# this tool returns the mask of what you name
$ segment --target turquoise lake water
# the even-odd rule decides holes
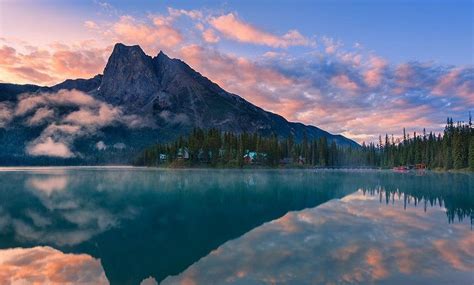
[[[427,284],[474,284],[474,238],[472,226],[474,211],[474,175],[461,173],[395,173],[388,171],[270,170],[168,170],[120,167],[90,168],[0,168],[0,284],[56,283],[111,284]]]

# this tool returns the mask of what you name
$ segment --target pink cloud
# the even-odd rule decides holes
[[[16,50],[13,48],[9,46],[5,46],[5,45],[0,48],[0,65],[9,65],[13,64],[18,60],[16,54]]]
[[[88,109],[81,109],[77,111],[70,113],[64,120],[65,122],[70,123],[81,126],[95,126],[100,127],[112,124],[115,121],[119,119],[119,116],[123,113],[117,108],[115,108],[107,104],[101,104],[98,110]]]
[[[27,124],[31,126],[39,125],[54,117],[54,111],[50,109],[46,108],[38,108],[35,113],[32,117],[28,119]]]
[[[364,77],[364,79],[367,85],[371,87],[377,87],[382,82],[384,69],[386,68],[387,64],[387,62],[383,59],[379,57],[372,56],[370,59],[370,66],[371,66],[369,70],[365,72]]]
[[[220,38],[215,34],[214,30],[210,29],[206,29],[202,34],[203,39],[207,42],[210,43],[214,43],[218,42]]]
[[[345,74],[341,74],[331,78],[331,83],[338,87],[338,88],[343,89],[347,91],[355,91],[359,88],[357,84],[353,81],[346,75]]]
[[[48,49],[44,49],[34,47],[30,48],[24,47],[27,52],[20,53],[8,46],[4,46],[0,51],[0,57],[7,56],[8,60],[0,59],[0,69],[17,79],[28,83],[49,84],[57,83],[62,79],[84,77],[90,77],[102,72],[105,62],[105,58],[109,48],[98,48],[93,46],[88,43],[83,43],[89,46],[85,49],[80,46],[70,46],[62,44],[52,44]]]
[[[98,29],[99,27],[96,22],[88,20],[89,21],[85,21],[84,23],[84,26],[89,29]]]
[[[463,80],[463,73],[467,72],[462,68],[455,68],[450,71],[444,75],[440,77],[436,84],[432,89],[432,94],[439,96],[445,96],[454,94],[459,96],[463,98],[468,104],[474,104],[474,82],[467,80]]]
[[[52,63],[54,71],[60,74],[64,74],[71,77],[78,78],[76,77],[86,78],[92,75],[101,73],[105,65],[105,60],[104,53],[99,50],[60,50],[53,53],[52,58]]]
[[[46,105],[51,106],[94,106],[98,104],[97,101],[90,96],[82,92],[75,90],[60,90],[59,92],[53,93],[25,94],[20,96],[16,107],[15,114],[17,116],[21,116],[26,114],[38,107]]]
[[[209,23],[216,29],[229,39],[235,40],[240,42],[257,44],[262,45],[267,45],[273,47],[281,47],[285,48],[291,46],[309,45],[310,41],[295,30],[291,30],[283,36],[278,36],[261,30],[237,18],[232,12],[228,14],[210,18]]]
[[[232,56],[196,45],[184,46],[180,51],[179,56],[193,67],[230,92],[238,94],[247,100],[257,105],[278,113],[286,107],[291,105],[290,101],[283,97],[279,91],[286,92],[289,94],[296,83],[291,79],[270,68],[264,68],[245,58]],[[284,104],[280,104],[280,100],[284,100]]]
[[[161,17],[152,17],[153,24],[141,22],[130,16],[122,16],[119,21],[114,24],[112,29],[113,35],[112,35],[117,41],[129,44],[139,44],[146,50],[154,53],[158,51],[156,49],[164,47],[169,48],[175,47],[183,41],[183,37],[180,32],[173,27]]]
[[[20,66],[16,67],[10,67],[6,68],[9,72],[14,74],[23,79],[25,79],[31,82],[37,83],[44,82],[51,82],[55,79],[54,78],[46,73],[41,72],[33,68],[26,66]]]
[[[342,43],[331,38],[325,37],[324,38],[323,36],[322,41],[325,46],[325,52],[329,54],[335,54],[339,49],[342,45]]]
[[[0,128],[5,128],[8,124],[13,118],[14,116],[13,107],[9,104],[4,102],[0,102]]]

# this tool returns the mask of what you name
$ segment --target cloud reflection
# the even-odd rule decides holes
[[[50,247],[35,247],[31,248],[16,248],[0,250],[0,284],[49,284],[53,285],[60,284],[109,284],[99,260],[92,257],[86,254],[66,254]]]
[[[467,284],[474,274],[474,244],[467,220],[457,224],[440,225],[439,221],[445,221],[445,210],[440,207],[432,208],[426,212],[421,208],[410,205],[404,210],[404,199],[394,199],[393,204],[380,203],[378,197],[361,190],[340,200],[334,200],[316,208],[290,213],[281,218],[255,229],[236,240],[230,241],[223,245],[179,275],[165,279],[163,284],[182,284],[184,280],[192,280],[198,284],[335,284],[383,282],[389,284],[409,283],[414,284],[429,284],[438,283]]]
[[[61,191],[65,189],[68,183],[67,176],[47,176],[45,177],[36,177],[29,179],[27,183],[33,187],[34,189],[39,191],[49,196],[53,193]]]

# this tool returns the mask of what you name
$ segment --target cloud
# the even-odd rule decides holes
[[[278,36],[261,30],[241,20],[233,12],[228,14],[210,18],[209,21],[210,25],[227,37],[227,38],[241,42],[261,45],[265,45],[278,48],[285,48],[291,46],[302,46],[309,45],[310,41],[302,35],[296,30],[291,30],[283,36]]]
[[[159,113],[160,118],[161,118],[168,122],[168,123],[175,124],[189,124],[191,123],[189,118],[186,114],[182,113],[177,113],[175,114],[169,111],[165,110]]]
[[[338,49],[342,47],[342,43],[331,38],[327,37],[323,37],[322,40],[323,43],[325,47],[325,52],[328,54],[335,54],[338,50]]]
[[[0,283],[5,284],[103,284],[108,284],[104,271],[99,260],[92,257],[86,254],[65,254],[57,250],[50,247],[43,247],[39,246],[31,248],[16,248],[0,250]]]
[[[346,75],[344,74],[340,75],[338,75],[331,78],[331,83],[335,85],[338,88],[348,91],[355,91],[359,88],[357,84],[353,81]]]
[[[116,41],[128,44],[138,44],[149,53],[156,53],[157,49],[168,48],[172,48],[180,44],[183,40],[183,36],[179,31],[169,24],[167,20],[159,16],[152,16],[151,19],[152,23],[138,21],[131,16],[122,16],[119,21],[113,24],[111,35]]]
[[[75,156],[66,144],[62,142],[58,142],[54,141],[51,137],[47,137],[38,141],[36,140],[31,144],[27,146],[26,151],[29,155],[36,156],[48,156],[64,158],[70,158]]]
[[[73,112],[68,115],[64,118],[64,122],[71,123],[75,125],[84,126],[88,126],[101,127],[109,125],[116,121],[120,118],[121,113],[120,109],[111,106],[107,104],[100,104],[99,108],[95,110],[87,108],[82,108],[78,111]]]
[[[18,59],[16,54],[16,50],[12,47],[3,45],[0,49],[0,65],[10,65],[15,63]]]
[[[97,29],[100,27],[93,21],[87,20],[89,21],[85,21],[84,23],[84,26],[89,29]]]
[[[91,77],[102,70],[113,43],[119,41],[129,44],[140,44],[148,54],[154,55],[160,50],[164,50],[171,56],[180,58],[224,88],[267,110],[280,114],[291,120],[315,125],[334,133],[340,133],[360,141],[376,141],[379,134],[392,133],[399,136],[404,126],[410,132],[424,126],[429,131],[440,132],[446,117],[451,116],[458,120],[465,119],[468,111],[474,109],[474,70],[472,66],[455,66],[413,61],[394,64],[363,47],[360,43],[348,44],[327,36],[318,37],[323,45],[316,46],[312,37],[308,38],[294,29],[282,34],[272,33],[242,20],[235,12],[215,13],[205,10],[184,10],[170,7],[164,14],[149,14],[145,17],[115,14],[107,21],[82,23],[88,31],[96,36],[97,40],[71,44],[53,43],[47,46],[37,47],[11,40],[2,40],[4,44],[0,49],[0,71],[3,81],[30,82],[48,84],[72,77]],[[269,50],[260,57],[247,57],[221,51],[218,44],[224,38],[250,45],[260,45],[276,49],[298,46],[298,55],[288,50],[281,51]],[[37,106],[44,107],[49,103],[39,97],[24,103],[25,116]],[[138,127],[147,124],[143,118],[122,115],[121,123]],[[100,108],[96,106],[91,108],[81,107],[74,116],[87,115],[100,116]],[[11,110],[0,106],[0,127],[8,125]]]
[[[29,126],[33,126],[40,125],[46,122],[47,122],[48,119],[50,119],[54,118],[54,110],[53,110],[46,108],[41,108],[37,109],[34,115],[28,119],[27,123]]]
[[[101,72],[105,64],[105,59],[109,52],[109,47],[105,48],[97,48],[94,41],[80,42],[76,45],[52,44],[46,47],[33,47],[29,45],[22,47],[25,52],[20,52],[10,46],[3,46],[0,50],[0,71],[2,71],[14,80],[19,82],[43,84],[55,84],[62,80],[69,78],[90,77]]]
[[[18,76],[23,79],[27,80],[31,82],[51,82],[55,79],[54,78],[46,73],[38,71],[38,70],[28,66],[10,66],[5,68],[8,72],[16,74]]]
[[[72,150],[76,139],[93,135],[101,128],[108,126],[124,125],[130,128],[154,127],[153,119],[133,114],[125,114],[122,109],[98,100],[83,92],[75,90],[60,90],[54,93],[43,93],[23,94],[18,96],[18,101],[15,107],[5,103],[0,103],[0,122],[4,128],[14,117],[24,119],[26,126],[40,126],[48,123],[39,136],[27,144],[25,151],[30,155],[37,156],[47,156],[69,158],[79,155]]]
[[[270,68],[266,68],[255,63],[245,58],[230,55],[196,45],[190,45],[182,48],[179,53],[180,57],[206,76],[210,78],[228,91],[239,95],[253,103],[269,110],[275,111],[275,107],[285,99],[281,94],[274,91],[286,92],[291,96],[295,81]]]
[[[179,17],[183,15],[195,20],[203,18],[203,14],[201,11],[197,10],[191,10],[179,9],[175,9],[171,7],[168,7],[168,12],[170,16],[170,17],[175,18]]]
[[[57,50],[52,55],[52,65],[54,72],[61,74],[65,74],[76,77],[87,78],[91,76],[102,72],[105,62],[104,54],[102,52],[95,50]]]
[[[203,31],[202,36],[205,42],[212,43],[216,43],[221,39],[215,34],[214,30],[210,29],[205,29],[207,30]]]
[[[387,67],[387,62],[383,59],[379,57],[373,56],[370,59],[370,63],[371,67],[365,72],[364,77],[365,82],[368,86],[372,87],[376,87],[380,85],[382,81],[384,75],[383,72],[384,72],[386,67]]]
[[[4,102],[0,102],[0,128],[5,128],[13,118],[13,112],[11,104],[6,103]]]
[[[15,114],[17,116],[21,116],[27,114],[32,111],[36,108],[40,106],[93,106],[99,103],[92,97],[83,92],[75,90],[66,90],[64,89],[54,93],[36,93],[19,95],[19,101],[16,107]]]
[[[360,142],[376,141],[379,134],[394,134],[396,138],[400,136],[404,127],[411,132],[416,130],[420,133],[420,127],[426,127],[428,131],[440,132],[446,116],[466,117],[469,109],[474,107],[473,101],[474,81],[470,67],[456,67],[414,62],[397,65],[390,64],[387,60],[372,54],[365,55],[357,52],[339,52],[329,55],[324,52],[297,57],[281,53],[273,53],[254,61],[197,45],[189,45],[181,48],[177,55],[197,70],[230,92],[237,94],[260,107],[282,115],[291,120],[315,125],[335,133],[341,133]],[[455,80],[452,74],[448,82],[453,85],[443,89],[454,91],[433,93],[442,78],[457,69]]]

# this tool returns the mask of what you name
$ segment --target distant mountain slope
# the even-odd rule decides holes
[[[237,95],[229,93],[196,71],[179,59],[171,59],[161,51],[156,57],[147,56],[139,46],[126,46],[122,44],[116,44],[104,70],[104,74],[88,79],[69,79],[52,87],[43,87],[31,85],[0,84],[0,113],[0,120],[5,120],[0,122],[0,141],[10,152],[0,151],[0,158],[13,155],[22,161],[35,160],[26,154],[25,150],[34,137],[40,135],[42,142],[51,137],[48,141],[64,143],[73,153],[68,159],[92,161],[101,161],[102,157],[113,148],[97,147],[99,140],[106,145],[112,146],[118,143],[126,147],[115,148],[114,154],[107,157],[129,155],[148,145],[161,141],[171,140],[195,127],[206,128],[218,128],[224,131],[241,132],[257,132],[267,136],[274,133],[281,137],[292,135],[299,141],[306,135],[309,140],[324,136],[342,146],[359,146],[355,142],[340,135],[334,135],[316,127],[288,121],[281,116],[264,110],[254,105]],[[82,135],[70,133],[71,139],[66,136],[45,134],[45,127],[52,128],[65,125],[81,126]],[[97,115],[97,122],[91,121],[87,128],[87,115],[76,121],[71,119],[88,113]],[[18,94],[31,93],[20,98],[35,97],[27,102],[18,102]],[[25,109],[33,102],[32,107],[25,112],[18,112],[19,104]],[[78,90],[67,94],[59,90]],[[37,96],[46,93],[51,94],[41,99]],[[113,115],[113,120],[101,122]],[[58,101],[55,96],[64,96]],[[32,124],[40,117],[39,123]],[[123,153],[119,154],[115,152],[120,149]]]

